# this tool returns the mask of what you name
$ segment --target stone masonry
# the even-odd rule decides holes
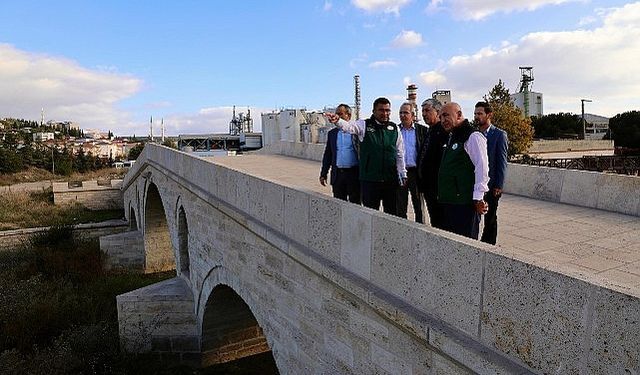
[[[118,305],[121,339],[128,350],[167,352],[204,365],[270,349],[281,374],[322,373],[343,374],[584,373],[639,373],[640,301],[637,295],[627,294],[518,260],[496,251],[494,247],[348,203],[293,185],[281,185],[278,173],[296,175],[294,168],[275,170],[271,181],[240,172],[229,157],[212,162],[150,143],[123,182],[125,213],[138,213],[138,225],[144,237],[144,259],[174,259],[177,277],[168,282],[118,296]],[[178,219],[182,209],[186,220]]]

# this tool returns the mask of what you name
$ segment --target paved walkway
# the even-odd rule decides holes
[[[498,245],[492,251],[548,269],[606,286],[625,293],[640,297],[640,217],[625,215],[594,209],[536,200],[523,197],[505,194],[500,201]],[[207,158],[212,162],[281,184],[331,195],[331,189],[320,185],[318,181],[320,166],[319,162],[274,155],[253,155],[233,157]]]

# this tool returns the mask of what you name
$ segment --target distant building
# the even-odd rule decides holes
[[[609,129],[609,118],[607,117],[591,114],[585,113],[585,139],[596,140],[600,140],[604,138]]]
[[[54,140],[55,136],[53,132],[37,132],[32,134],[33,140],[35,142],[42,142],[50,140]]]
[[[432,98],[438,100],[443,105],[447,104],[451,102],[451,91],[449,90],[437,90],[432,93]]]
[[[323,143],[326,139],[326,133],[327,123],[322,112],[307,112],[306,109],[284,109],[279,112],[261,113],[262,122],[263,145],[267,145],[272,144],[281,140],[286,141],[300,143]]]
[[[527,113],[525,108],[528,103],[528,111],[529,116],[543,116],[543,94],[538,92],[530,91],[517,92],[519,93],[511,94],[510,96],[515,105],[522,110],[523,113]]]

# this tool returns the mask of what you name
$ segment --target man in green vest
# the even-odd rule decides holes
[[[485,136],[474,129],[464,117],[459,104],[451,102],[443,106],[440,115],[442,126],[449,134],[449,138],[444,148],[438,176],[438,202],[442,205],[444,216],[444,229],[474,239],[478,239],[480,216],[486,213],[488,208],[487,204],[483,199],[484,195],[489,189],[487,143]]]
[[[331,113],[324,114],[329,121],[349,133],[358,135],[360,141],[359,176],[361,183],[361,195],[363,206],[379,210],[381,201],[385,212],[397,216],[397,188],[406,184],[407,174],[404,158],[404,147],[398,126],[389,120],[391,111],[391,105],[389,99],[381,97],[376,99],[373,104],[373,113],[370,119],[352,121],[348,122]]]

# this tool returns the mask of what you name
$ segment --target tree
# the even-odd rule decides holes
[[[161,144],[164,146],[166,146],[172,148],[177,149],[177,146],[175,142],[169,139],[167,139]]]
[[[636,111],[634,110],[618,114],[609,120],[609,126],[612,138],[616,147],[626,147],[640,149],[640,111]]]
[[[500,79],[498,83],[493,87],[485,97],[485,99],[493,108],[492,122],[505,131],[507,134],[509,142],[509,156],[517,154],[526,153],[533,140],[534,131],[529,118],[525,118],[521,110],[515,106],[510,97],[508,89],[504,85]]]
[[[145,144],[143,143],[139,143],[130,150],[128,156],[128,160],[136,160],[142,151],[144,147]]]
[[[535,130],[535,137],[540,138],[551,138],[556,139],[566,137],[574,138],[581,134],[583,130],[581,119],[581,117],[575,114],[561,112],[556,114],[550,114],[531,118],[533,126]]]

